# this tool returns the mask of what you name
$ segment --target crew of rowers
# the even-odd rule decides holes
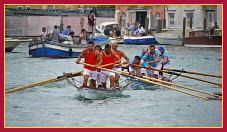
[[[158,79],[160,75],[164,81],[168,81],[168,74],[164,73],[161,76],[160,73],[162,73],[158,71],[153,69],[154,68],[160,70],[164,68],[169,68],[170,63],[168,55],[168,52],[163,48],[165,47],[161,46],[157,49],[155,49],[155,45],[150,43],[149,50],[146,48],[143,49],[141,53],[134,57],[134,59],[129,60],[129,58],[125,55],[123,51],[118,50],[118,44],[113,42],[112,47],[112,49],[110,44],[106,44],[104,50],[102,50],[101,46],[98,45],[94,46],[94,42],[90,41],[87,48],[83,50],[79,56],[76,61],[77,64],[79,64],[82,57],[84,57],[84,68],[83,75],[84,79],[83,83],[83,87],[88,87],[87,84],[88,80],[90,81],[89,86],[91,88],[96,88],[96,82],[97,80],[98,88],[106,88],[106,85],[108,78],[110,82],[110,88],[113,88],[119,85],[120,74],[115,73],[108,70],[122,71],[122,66],[125,65],[124,67],[129,67],[129,72],[131,75],[140,76],[144,76],[153,77],[157,79]],[[120,62],[123,57],[125,60],[124,62]]]

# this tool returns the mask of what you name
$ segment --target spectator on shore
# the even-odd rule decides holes
[[[94,35],[94,30],[96,17],[93,10],[92,9],[88,15],[88,30],[87,30],[90,35],[91,33],[93,37]]]
[[[69,35],[69,34],[71,31],[71,26],[69,25],[68,24],[67,29],[66,29],[61,33],[64,35]]]
[[[81,43],[83,45],[87,45],[88,43],[88,41],[89,35],[85,29],[82,29],[79,37],[80,37]]]

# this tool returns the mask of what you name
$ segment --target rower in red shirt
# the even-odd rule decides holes
[[[106,44],[105,47],[104,51],[102,51],[102,61],[103,59],[102,65],[113,63],[117,64],[118,62],[119,64],[120,59],[116,52],[112,50],[111,51],[111,46],[110,44]],[[104,88],[106,88],[106,84],[108,77],[110,80],[110,88],[113,88],[115,85],[115,73],[106,71],[104,70],[102,70],[102,78],[101,76],[102,86]],[[104,68],[112,70],[114,68],[114,64],[106,67],[104,67]]]
[[[128,64],[129,63],[129,59],[125,54],[125,53],[117,49],[118,47],[117,41],[116,43],[115,41],[112,45],[112,50],[115,51],[120,58],[120,63],[121,61],[122,56],[125,60],[122,64]],[[116,73],[115,74],[115,84],[118,85],[119,83],[120,75]],[[114,68],[114,70],[118,71],[122,71],[121,67],[123,66],[121,65],[116,65]],[[115,60],[117,60],[116,57]]]
[[[83,86],[86,87],[87,87],[87,83],[89,76],[90,78],[90,85],[88,85],[92,88],[96,88],[97,71],[96,67],[98,67],[102,62],[102,58],[100,53],[95,49],[94,48],[94,42],[92,41],[91,40],[88,44],[88,48],[84,49],[79,56],[76,61],[76,62],[78,65],[81,59],[81,57],[85,56],[84,57],[85,61],[84,62],[88,64],[95,65],[95,67],[88,66],[84,65],[84,69],[83,74],[84,79]]]

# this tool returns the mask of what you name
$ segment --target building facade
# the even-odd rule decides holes
[[[221,5],[215,6],[217,5],[207,5],[209,6],[201,5],[182,5],[178,6],[172,5],[167,5],[165,8],[166,24],[166,28],[174,28],[172,29],[182,28],[183,26],[183,19],[185,16],[186,20],[186,27],[189,28],[190,24],[190,17],[192,20],[192,28],[195,29],[203,29],[204,23],[204,18],[206,22],[206,29],[214,25],[216,21],[219,27],[222,27],[222,7]]]
[[[159,23],[158,21],[161,20],[161,22],[164,18],[164,5],[142,5],[144,6],[138,5],[139,6],[131,5],[127,6],[125,5],[116,5],[115,8],[115,18],[117,22],[121,23],[121,28],[123,32],[127,26],[128,27],[131,24],[139,23],[140,25],[141,26],[145,28],[146,21],[146,17],[148,20],[148,29],[155,29],[157,28]]]

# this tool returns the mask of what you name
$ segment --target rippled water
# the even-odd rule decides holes
[[[133,90],[129,88],[124,91],[122,96],[108,98],[101,100],[85,100],[81,99],[78,92],[64,80],[64,81],[57,82],[35,87],[22,91],[6,95],[6,114],[5,118],[7,127],[16,126],[48,126],[71,127],[96,126],[148,126],[152,127],[161,126],[167,127],[172,126],[222,126],[222,102],[216,100],[207,101],[181,93],[160,87],[154,90]],[[28,44],[24,43],[14,49],[13,53],[6,53],[6,89],[17,87],[44,80],[61,75],[64,72],[70,72],[82,70],[82,65],[75,64],[75,59],[70,58],[66,59],[32,58],[28,55]],[[193,48],[177,46],[165,46],[170,55],[171,66],[176,69],[184,68],[184,70],[194,71],[220,75],[222,74],[222,48]],[[209,92],[220,92],[223,90],[218,86],[181,77],[178,77],[173,83],[181,84]],[[146,46],[130,45],[119,45],[119,49],[124,51],[131,58]],[[222,83],[221,79],[206,77],[200,77],[200,78],[218,83]]]

